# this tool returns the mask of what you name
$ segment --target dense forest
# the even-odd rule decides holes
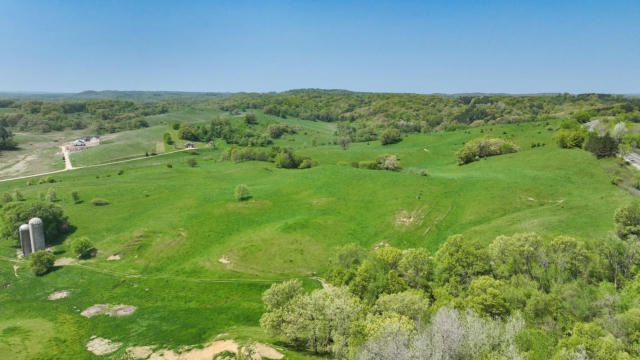
[[[385,93],[361,93],[338,90],[294,90],[280,93],[244,93],[216,99],[215,102],[221,109],[232,112],[241,112],[250,109],[261,109],[267,114],[283,117],[291,116],[316,121],[338,122],[339,136],[347,137],[352,141],[364,141],[375,140],[385,128],[393,128],[405,133],[445,130],[452,130],[469,126],[480,126],[484,124],[526,122],[561,117],[575,116],[582,122],[587,122],[591,118],[598,116],[612,116],[619,117],[621,121],[640,122],[640,98],[603,94],[592,94],[570,95],[571,94],[517,96],[513,95],[475,95],[453,96]]]
[[[137,103],[132,101],[112,100],[99,100],[68,102],[47,102],[39,100],[30,100],[22,102],[11,100],[0,100],[0,108],[6,109],[0,115],[0,126],[12,128],[21,131],[30,131],[39,132],[60,131],[68,128],[75,129],[82,129],[91,125],[98,134],[109,133],[149,126],[144,117],[169,112],[169,105],[163,102],[151,103]]]
[[[547,238],[531,233],[499,236],[487,246],[460,235],[451,236],[433,256],[423,248],[401,250],[381,242],[374,251],[367,251],[354,244],[341,247],[336,252],[323,288],[306,294],[298,280],[275,284],[262,295],[267,311],[261,319],[261,326],[273,335],[281,336],[292,344],[317,353],[327,353],[339,358],[385,359],[627,359],[640,357],[640,239],[640,202],[635,202],[617,210],[614,216],[615,234],[605,239],[583,240],[563,235]]]

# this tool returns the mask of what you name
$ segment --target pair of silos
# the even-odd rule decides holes
[[[19,227],[19,234],[21,247],[24,257],[28,257],[33,252],[46,249],[43,222],[40,218],[33,218],[26,224],[24,224]]]

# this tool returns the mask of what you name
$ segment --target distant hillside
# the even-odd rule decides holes
[[[57,101],[75,101],[98,100],[121,100],[139,102],[149,102],[162,101],[170,99],[191,100],[205,100],[224,96],[228,93],[202,92],[159,91],[129,91],[107,90],[98,91],[89,90],[77,93],[22,93],[0,92],[0,99],[9,99],[21,101],[28,100]]]

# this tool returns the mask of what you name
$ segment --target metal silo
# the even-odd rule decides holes
[[[24,257],[28,257],[29,255],[32,251],[30,236],[30,232],[29,225],[25,224],[24,224],[19,227],[19,233],[20,243],[23,254]]]
[[[31,244],[31,248],[33,252],[45,249],[45,245],[44,228],[42,220],[39,218],[32,218],[29,222],[30,238]]]

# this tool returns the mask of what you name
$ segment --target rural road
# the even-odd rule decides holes
[[[59,147],[61,148],[65,163],[65,170],[69,170],[73,169],[73,167],[70,158],[70,153],[67,148],[67,147],[63,145]]]
[[[629,162],[635,167],[638,169],[640,169],[640,155],[636,153],[632,152],[623,156],[624,160],[628,161]]]
[[[40,173],[36,174],[17,177],[6,179],[0,179],[0,183],[5,182],[16,180],[24,179],[46,175],[50,175],[67,171],[74,170],[97,167],[110,165],[128,162],[162,156],[169,155],[175,153],[192,150],[198,150],[195,148],[193,149],[183,149],[156,155],[145,156],[129,159],[99,164],[85,166],[79,167],[72,167],[68,151],[65,155],[65,169],[48,172]]]

